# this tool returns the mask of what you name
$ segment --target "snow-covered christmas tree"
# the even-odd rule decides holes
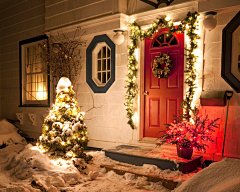
[[[88,140],[87,131],[87,127],[84,122],[84,113],[80,111],[80,108],[77,101],[75,97],[75,93],[69,79],[63,76],[59,81],[57,87],[57,94],[53,108],[48,115],[44,120],[44,124],[42,126],[42,134],[39,139],[37,143],[38,147],[43,150],[47,152],[51,152],[51,155],[64,157],[65,158],[73,158],[71,157],[79,158],[83,158],[88,161],[91,158],[83,152],[87,146]]]

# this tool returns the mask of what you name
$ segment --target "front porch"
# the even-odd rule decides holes
[[[174,170],[179,170],[183,172],[184,173],[188,173],[193,171],[197,169],[197,167],[201,167],[201,161],[203,156],[194,153],[191,159],[184,159],[177,156],[177,152],[175,147],[174,146],[168,147],[170,146],[152,147],[139,146],[127,145],[120,145],[113,148],[105,149],[102,150],[104,151],[106,156],[114,160],[134,165],[141,166],[144,164],[150,164],[155,165],[162,169],[163,170],[167,169]]]

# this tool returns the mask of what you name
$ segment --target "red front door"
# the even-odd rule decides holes
[[[183,82],[184,60],[184,34],[174,34],[172,35],[167,33],[168,29],[164,29],[154,34],[153,39],[147,38],[145,41],[145,70],[144,89],[145,93],[144,100],[144,137],[152,137],[157,138],[164,134],[157,132],[166,130],[164,123],[171,123],[173,118],[174,113],[176,116],[179,109],[180,111],[180,104],[183,99]],[[153,75],[152,70],[152,63],[156,56],[160,56],[162,53],[166,53],[171,57],[173,66],[171,73],[167,79],[161,78],[159,79]]]

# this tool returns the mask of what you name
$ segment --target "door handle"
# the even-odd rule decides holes
[[[144,91],[144,95],[148,95],[150,93],[148,91]]]

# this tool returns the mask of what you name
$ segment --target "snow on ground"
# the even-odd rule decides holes
[[[238,159],[232,159],[224,158],[222,161],[213,163],[207,168],[199,172],[193,177],[188,180],[178,187],[174,192],[228,192],[240,192],[240,160]]]
[[[3,119],[1,120],[0,121],[0,146],[4,144],[7,144],[24,143],[26,144],[26,140],[17,133],[17,128],[12,124],[7,121],[8,120]]]
[[[240,191],[240,172],[235,171],[240,169],[240,160],[234,159],[225,159],[220,162],[211,164],[209,167],[197,173],[184,174],[180,171],[160,170],[157,166],[151,165],[136,166],[118,162],[110,159],[102,151],[94,152],[87,152],[93,156],[93,161],[89,164],[82,163],[81,159],[74,159],[75,163],[71,161],[49,159],[48,155],[43,153],[35,147],[30,144],[26,144],[26,142],[17,132],[16,128],[5,120],[0,122],[0,136],[1,142],[0,147],[4,142],[7,146],[0,150],[0,192],[42,192],[40,191],[54,192],[125,192],[129,191],[134,192],[158,191],[159,192],[171,192],[163,186],[161,182],[148,182],[146,177],[138,177],[134,174],[130,173],[126,173],[123,175],[118,175],[112,171],[106,172],[106,169],[99,166],[103,164],[118,165],[123,167],[127,167],[133,172],[149,175],[152,174],[160,176],[163,178],[180,182],[185,181],[179,187],[175,189],[175,192],[186,192],[191,191],[200,192],[215,192],[226,191],[231,192]],[[80,171],[73,164],[87,166],[87,168]]]
[[[157,191],[166,192],[170,191],[166,189],[159,183],[151,183],[147,181],[145,177],[137,177],[133,174],[127,173],[121,176],[112,171],[106,172],[105,168],[101,168],[94,164],[89,165],[86,170],[88,174],[80,173],[71,161],[61,161],[61,166],[59,165],[59,161],[50,160],[46,154],[44,154],[30,144],[26,145],[19,144],[15,145],[12,144],[0,150],[0,192],[37,192],[42,191],[30,185],[32,184],[40,186],[50,192],[64,191],[95,192],[100,191],[105,192],[110,191],[108,192],[143,191]],[[97,151],[95,156],[102,156],[104,155]],[[98,177],[94,178],[91,174],[96,173]],[[90,180],[90,176],[95,179],[94,180]]]

